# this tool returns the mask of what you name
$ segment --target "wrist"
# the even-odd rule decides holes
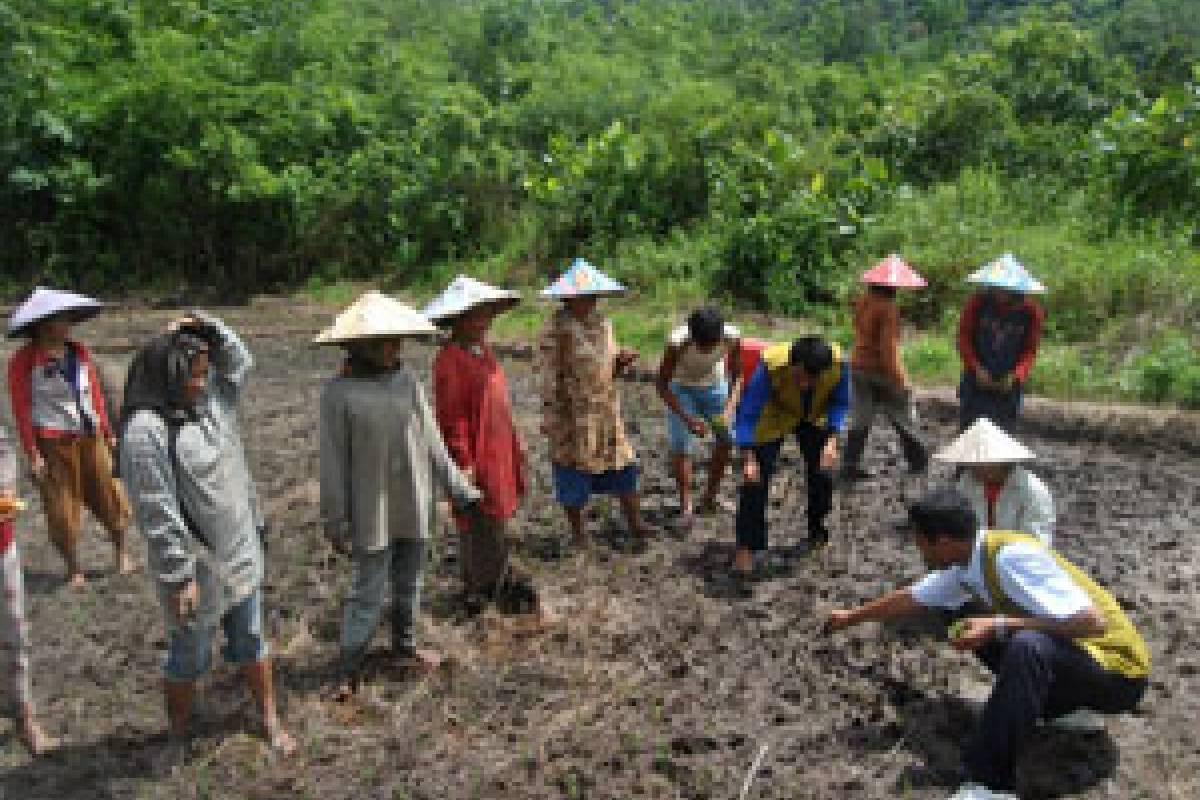
[[[993,636],[997,641],[1004,641],[1009,635],[1011,628],[1010,620],[1005,615],[998,615],[993,618],[992,626]]]

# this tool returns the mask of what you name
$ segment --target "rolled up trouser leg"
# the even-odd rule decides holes
[[[131,516],[131,510],[125,490],[121,482],[113,474],[112,455],[107,442],[99,436],[91,436],[80,439],[80,482],[83,501],[108,532],[113,544],[119,547],[123,544],[126,532]]]
[[[350,590],[344,604],[340,646],[340,670],[347,676],[358,670],[371,640],[378,626],[384,605],[388,583],[389,568],[392,558],[392,546],[383,550],[371,552],[360,551],[353,554],[354,573]]]
[[[393,596],[391,615],[392,643],[393,651],[398,653],[415,651],[416,646],[416,623],[419,615],[421,582],[427,544],[421,539],[396,539],[391,546],[392,557],[390,567]]]
[[[505,521],[479,513],[472,517],[469,527],[460,534],[460,558],[465,592],[469,596],[490,600],[496,595],[501,581],[504,577],[509,554]]]

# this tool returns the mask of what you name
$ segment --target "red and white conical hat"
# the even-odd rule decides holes
[[[861,276],[862,283],[900,289],[905,288],[924,288],[927,284],[926,280],[919,274],[897,254],[890,254]]]

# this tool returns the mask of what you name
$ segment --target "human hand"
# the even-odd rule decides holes
[[[169,598],[169,609],[177,622],[183,622],[195,612],[198,605],[198,588],[195,579],[189,579],[181,588],[171,594]]]
[[[198,326],[198,321],[193,315],[184,315],[171,320],[166,327],[166,332],[171,333],[190,328],[194,328]]]
[[[982,387],[987,388],[992,387],[994,381],[992,376],[988,370],[982,366],[977,366],[974,371],[977,383]]]
[[[748,453],[744,458],[743,467],[743,478],[745,483],[752,484],[759,483],[761,476],[760,468],[756,458],[751,454]]]
[[[824,470],[831,470],[836,464],[838,456],[838,440],[836,436],[830,436],[823,448],[820,455],[820,467]]]
[[[30,466],[32,476],[35,481],[40,483],[45,477],[47,468],[45,460],[40,452],[35,452],[32,457]]]
[[[824,629],[829,632],[833,632],[847,628],[855,624],[853,611],[849,610],[838,609],[830,612],[824,624]]]
[[[702,437],[706,435],[707,431],[707,427],[704,421],[693,415],[686,415],[684,419],[688,428],[692,434],[698,437]]]
[[[978,616],[962,619],[952,627],[951,646],[959,651],[973,651],[989,641],[995,637],[995,617],[989,616]]]
[[[13,491],[6,491],[0,492],[0,522],[6,522],[14,518],[18,512],[24,509],[24,504],[16,495]]]
[[[639,360],[640,356],[636,350],[622,348],[615,356],[615,365],[618,372],[623,372]]]

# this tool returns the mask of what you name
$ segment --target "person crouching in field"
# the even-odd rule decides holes
[[[85,504],[106,528],[113,546],[117,571],[124,575],[137,569],[126,551],[126,532],[130,519],[130,510],[123,486],[113,477],[113,436],[97,371],[86,346],[70,337],[70,327],[100,311],[99,301],[69,292],[39,288],[12,314],[9,337],[28,337],[29,342],[14,353],[7,368],[13,415],[21,442],[42,497],[49,537],[66,563],[69,585],[81,588],[87,580],[78,559],[78,541],[83,523],[82,509]]]
[[[611,321],[597,311],[598,297],[622,293],[625,288],[583,259],[577,259],[563,275],[541,293],[563,304],[543,326],[538,343],[536,371],[541,385],[543,415],[542,432],[548,437],[556,500],[564,507],[575,542],[586,544],[583,510],[592,493],[616,494],[632,536],[647,537],[656,530],[643,521],[639,508],[638,469],[634,451],[626,437],[616,379],[637,360],[637,352],[617,348]]]
[[[689,315],[686,323],[672,331],[657,375],[656,388],[667,408],[667,427],[672,469],[680,494],[679,528],[686,530],[695,522],[691,494],[693,437],[702,437],[711,430],[715,440],[709,467],[707,487],[698,507],[699,514],[711,514],[717,510],[720,485],[731,458],[733,417],[741,391],[741,333],[735,326],[725,324],[721,312],[714,308],[700,308]],[[726,377],[726,361],[733,384]]]
[[[434,667],[441,660],[436,652],[416,647],[421,576],[435,513],[434,482],[446,488],[459,509],[477,502],[481,496],[448,454],[421,384],[409,368],[399,362],[400,343],[405,336],[436,333],[436,328],[415,310],[374,290],[363,295],[313,340],[316,344],[343,346],[350,354],[342,373],[323,386],[320,409],[321,517],[333,549],[351,557],[355,574],[343,609],[337,698],[344,699],[355,691],[369,644],[380,622],[389,583],[392,591],[392,653],[399,663]]]
[[[0,651],[4,654],[6,663],[0,664],[0,669],[7,670],[11,690],[10,704],[15,708],[20,739],[33,755],[40,755],[57,746],[58,742],[46,734],[35,718],[30,676],[30,661],[29,626],[24,614],[23,576],[19,544],[15,539],[14,520],[22,506],[17,497],[17,464],[16,449],[5,426],[0,423]]]
[[[439,327],[450,329],[451,337],[439,350],[433,362],[435,413],[445,445],[458,466],[483,495],[475,514],[457,516],[455,522],[459,532],[459,555],[465,599],[469,609],[478,611],[491,602],[507,613],[531,613],[548,620],[531,578],[515,564],[508,524],[527,488],[523,450],[514,423],[506,375],[485,337],[494,317],[520,302],[520,295],[461,275],[422,312]]]
[[[960,410],[959,432],[965,431],[979,417],[989,418],[1009,434],[1014,433],[1022,403],[1024,388],[1034,364],[1040,342],[1045,312],[1029,295],[1044,292],[1045,288],[1009,253],[968,276],[968,282],[979,284],[984,288],[968,300],[961,314],[958,337],[958,344],[963,370],[959,388]]]
[[[911,386],[900,356],[900,324],[895,292],[901,288],[918,288],[926,285],[926,281],[898,256],[891,255],[863,274],[862,279],[868,290],[854,302],[855,341],[852,356],[852,404],[851,419],[839,476],[845,484],[869,478],[861,463],[873,420],[877,414],[882,414],[889,420],[899,436],[905,457],[912,473],[924,472],[928,463],[927,449],[918,432]]]
[[[180,742],[187,734],[196,680],[210,668],[212,638],[218,626],[224,630],[224,660],[238,667],[258,705],[270,747],[287,756],[298,748],[277,714],[262,606],[264,552],[258,528],[258,512],[236,412],[254,361],[242,340],[221,321],[202,312],[191,312],[137,352],[127,377],[121,413],[120,467],[128,486],[137,524],[147,541],[150,563],[166,615],[167,653],[164,666],[166,705],[172,736]]]
[[[982,529],[967,498],[953,486],[933,490],[909,508],[907,529],[931,572],[918,582],[852,609],[831,611],[827,627],[835,631],[865,622],[895,620],[920,613],[926,609],[960,609],[973,600],[987,607],[986,614],[969,616],[951,628],[951,647],[975,654],[996,676],[994,687],[983,709],[978,728],[964,753],[965,782],[953,800],[1015,800],[1016,761],[1039,721],[1046,720],[1061,728],[1076,729],[1093,714],[1080,714],[1081,710],[1113,714],[1134,710],[1146,690],[1151,659],[1146,644],[1113,595],[1056,552],[1029,534]]]
[[[1036,459],[1033,453],[986,418],[980,418],[948,445],[933,456],[937,460],[954,464],[962,470],[956,485],[970,503],[981,524],[990,529],[1018,531],[1034,535],[1046,546],[1052,545],[1056,514],[1053,497],[1048,487],[1035,475],[1022,465]]]

